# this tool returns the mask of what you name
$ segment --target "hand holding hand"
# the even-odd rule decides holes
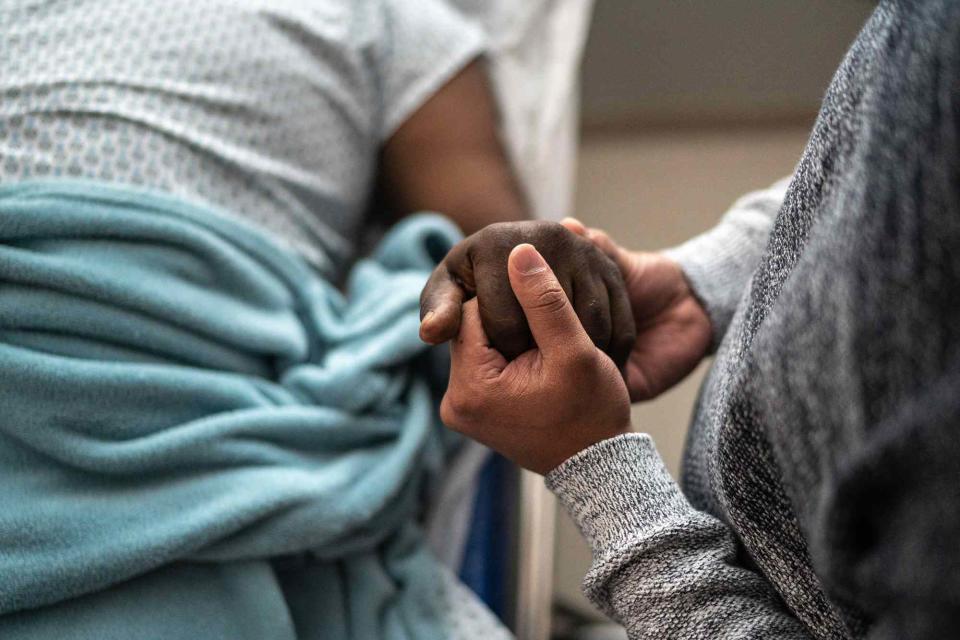
[[[452,363],[449,386],[441,405],[441,417],[448,426],[495,449],[523,467],[544,475],[575,453],[599,441],[624,433],[629,430],[629,400],[623,378],[612,360],[595,346],[581,324],[557,277],[535,248],[524,243],[511,250],[507,266],[509,283],[538,346],[509,361],[491,345],[485,333],[477,301],[472,300],[463,305],[458,337],[451,344]]]
[[[609,354],[618,367],[623,365],[634,343],[634,323],[621,274],[612,260],[586,238],[571,232],[558,223],[540,221],[493,224],[467,238],[453,248],[432,274],[421,295],[421,339],[432,344],[438,344],[456,337],[460,324],[462,302],[476,296],[483,326],[492,346],[510,360],[533,347],[527,321],[511,288],[507,273],[507,258],[513,248],[522,243],[532,243],[555,271],[556,277],[593,344]]]
[[[625,369],[625,374],[631,399],[637,401],[652,399],[681,380],[697,366],[707,353],[712,337],[712,326],[708,315],[693,293],[678,264],[661,253],[631,252],[619,246],[603,231],[587,228],[577,220],[568,218],[561,223],[573,233],[590,240],[617,264],[625,282],[635,324],[636,334]]]

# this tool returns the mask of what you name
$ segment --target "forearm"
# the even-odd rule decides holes
[[[482,65],[476,61],[466,67],[408,119],[384,145],[381,155],[380,194],[394,218],[425,210],[440,212],[454,220],[468,235],[492,223],[520,220],[530,217],[527,202],[498,132],[496,104]]]
[[[584,582],[585,592],[598,607],[626,627],[631,639],[660,639],[809,638],[803,626],[785,608],[763,576],[737,563],[735,537],[722,522],[693,508],[665,469],[648,435],[630,434],[599,443],[563,463],[547,476],[547,483],[571,513],[592,548],[595,561]]]
[[[774,220],[782,204],[789,181],[788,177],[766,189],[748,194],[737,201],[714,228],[665,253],[679,263],[695,294],[709,314],[713,327],[714,349],[723,337],[746,287],[763,254]]]

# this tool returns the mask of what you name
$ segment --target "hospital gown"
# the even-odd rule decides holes
[[[123,0],[6,0],[0,4],[0,181],[5,183],[32,178],[79,177],[154,187],[188,199],[213,204],[251,220],[286,242],[322,270],[339,269],[350,259],[363,223],[381,145],[420,105],[484,49],[482,31],[439,0],[165,0],[161,2],[130,2]]]

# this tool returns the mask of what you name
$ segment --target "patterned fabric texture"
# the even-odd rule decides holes
[[[69,177],[140,185],[214,205],[258,223],[330,275],[352,257],[362,225],[381,143],[453,74],[483,50],[483,33],[440,0],[165,0],[161,2],[132,2],[125,0],[4,0],[0,5],[0,183],[36,178]]]
[[[960,627],[960,227],[960,4],[951,0],[881,1],[834,77],[805,152],[779,207],[764,197],[745,200],[716,229],[673,251],[721,334],[716,359],[699,399],[684,461],[683,490],[669,477],[648,435],[632,434],[598,444],[564,463],[547,478],[594,547],[594,564],[585,581],[588,594],[636,639],[849,638],[880,640],[957,638]],[[753,269],[735,262],[754,257]]]

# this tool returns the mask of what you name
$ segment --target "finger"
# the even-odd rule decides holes
[[[479,436],[472,429],[483,415],[484,398],[490,393],[490,384],[497,380],[507,364],[502,355],[490,346],[480,318],[477,299],[473,299],[462,305],[462,315],[459,334],[450,342],[451,360],[449,383],[440,406],[441,421],[449,427],[472,437]]]
[[[605,231],[595,228],[590,228],[587,233],[587,237],[592,243],[609,257],[615,261],[620,253],[620,248]]]
[[[592,273],[587,273],[574,281],[572,298],[574,309],[585,331],[595,345],[602,350],[607,351],[610,342],[611,332],[611,322],[609,300],[609,296],[606,285],[602,278]]]
[[[625,278],[633,271],[634,265],[629,253],[618,245],[606,232],[595,228],[590,228],[587,233],[587,237],[592,243],[612,260],[614,261],[621,273]]]
[[[421,340],[429,344],[439,344],[453,338],[457,333],[460,327],[461,317],[460,308],[463,302],[464,294],[462,287],[456,282],[442,264],[430,277],[421,295],[421,321],[419,333]]]
[[[623,371],[629,357],[636,343],[636,324],[627,292],[622,278],[619,273],[612,272],[605,275],[605,279],[609,302],[611,325],[611,335],[609,347],[607,351],[614,363]]]
[[[573,233],[579,236],[587,237],[588,231],[587,227],[581,222],[575,218],[567,217],[560,221],[560,224]]]
[[[522,309],[511,287],[507,270],[507,260],[481,260],[475,267],[476,271],[475,275],[479,315],[491,344],[508,359],[512,360],[532,347],[532,338]]]
[[[506,365],[506,361],[501,354],[492,347],[483,325],[479,312],[477,299],[472,299],[462,305],[462,314],[459,333],[450,343],[451,355],[451,371],[452,377],[456,378],[462,375],[474,376],[482,370],[497,369],[501,370]]]
[[[456,336],[459,328],[461,316],[461,306],[467,294],[463,284],[463,274],[470,271],[469,258],[462,242],[450,251],[446,257],[430,276],[420,295],[420,339],[430,344],[440,344]]]
[[[570,302],[553,272],[540,254],[531,244],[519,244],[511,251],[508,261],[509,280],[516,297],[524,312],[534,340],[543,354],[560,353],[579,348],[592,348],[590,340],[579,321]]]
[[[462,313],[460,323],[460,329],[455,339],[452,340],[450,346],[452,354],[459,356],[477,350],[477,348],[489,346],[489,340],[484,330],[478,311],[478,304],[475,298],[461,305]]]

